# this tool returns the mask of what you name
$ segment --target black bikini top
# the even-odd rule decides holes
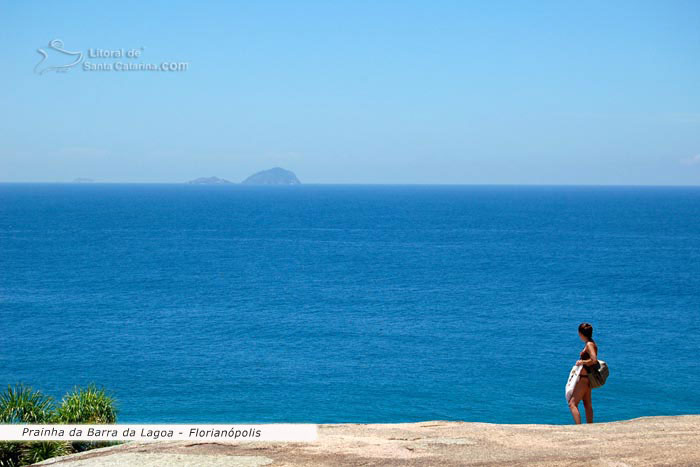
[[[590,358],[590,355],[588,351],[585,350],[580,353],[581,359],[582,360],[586,360]],[[584,367],[588,369],[597,367],[597,364],[593,364],[595,365],[590,365]],[[597,353],[597,345],[594,341],[593,343]]]

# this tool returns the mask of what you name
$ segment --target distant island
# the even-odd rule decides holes
[[[192,180],[187,183],[192,184],[198,184],[215,185],[229,184],[233,183],[224,179],[213,176],[209,177],[202,177]]]
[[[262,171],[254,174],[245,179],[241,184],[248,185],[298,185],[301,183],[294,173],[279,167],[276,167],[271,169]]]
[[[73,180],[73,183],[90,183],[95,182],[95,180],[90,178],[78,177]]]
[[[258,172],[250,176],[240,183],[244,185],[299,185],[301,183],[294,173],[288,170],[278,167]],[[202,177],[189,181],[188,184],[207,185],[219,185],[234,184],[231,181],[214,176],[209,177]]]

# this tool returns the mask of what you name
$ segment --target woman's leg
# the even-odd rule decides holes
[[[568,404],[573,417],[576,424],[581,424],[581,420],[580,413],[578,409],[578,404],[583,398],[588,389],[588,378],[584,376],[579,379],[576,385],[571,399],[569,400]]]
[[[593,423],[593,418],[592,395],[592,389],[588,383],[587,385],[587,389],[582,399],[585,410],[587,423]]]

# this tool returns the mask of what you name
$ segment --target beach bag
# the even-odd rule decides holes
[[[606,362],[602,360],[598,360],[597,370],[588,373],[589,382],[592,389],[598,388],[604,385],[609,375],[609,370],[608,366]]]

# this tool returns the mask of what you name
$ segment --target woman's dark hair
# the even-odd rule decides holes
[[[578,330],[580,333],[590,341],[593,341],[592,334],[593,336],[593,328],[591,324],[587,323],[584,322],[579,325]]]

